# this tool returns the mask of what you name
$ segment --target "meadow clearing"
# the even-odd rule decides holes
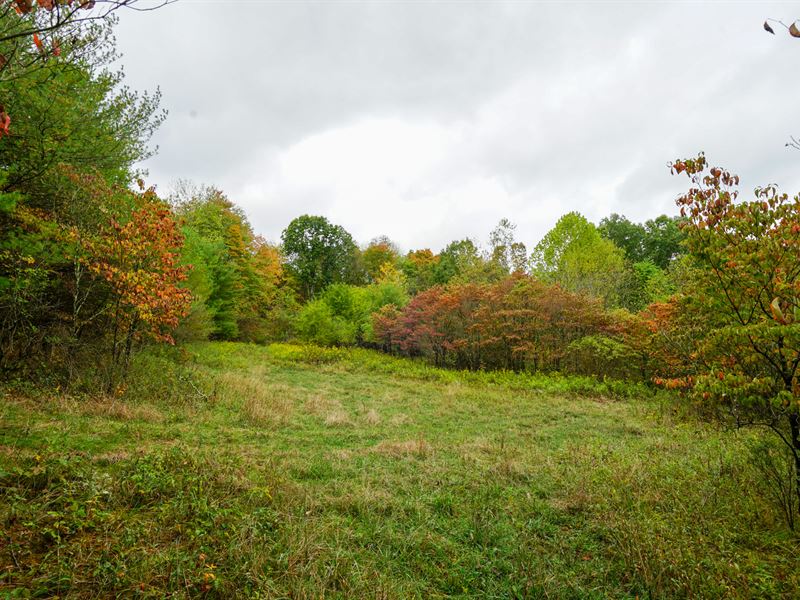
[[[122,397],[96,401],[19,385],[3,387],[0,402],[0,597],[69,597],[434,598],[438,597],[539,598],[794,597],[800,583],[798,539],[787,529],[749,458],[758,432],[723,432],[697,421],[664,392],[655,395],[645,387],[604,384],[589,379],[447,371],[366,350],[208,342],[142,356]]]

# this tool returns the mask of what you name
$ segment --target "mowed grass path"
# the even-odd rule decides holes
[[[91,401],[5,391],[0,409],[0,596],[125,597],[418,598],[454,597],[499,598],[797,597],[800,581],[799,543],[781,522],[746,458],[754,433],[722,432],[673,416],[669,402],[645,398],[620,400],[558,391],[565,381],[555,381],[548,392],[514,384],[513,375],[495,384],[491,378],[444,373],[367,352],[308,351],[291,347],[211,343],[187,346],[182,358],[150,357],[140,369],[126,399]]]

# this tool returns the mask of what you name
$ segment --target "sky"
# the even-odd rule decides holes
[[[303,214],[321,215],[346,228],[360,244],[385,234],[405,250],[428,247],[437,251],[453,240],[469,237],[484,244],[500,218],[517,224],[517,238],[531,248],[566,212],[577,211],[595,222],[614,212],[638,222],[677,211],[674,202],[688,180],[669,174],[668,161],[705,152],[710,162],[740,174],[743,196],[759,185],[777,182],[786,193],[800,192],[800,151],[784,147],[791,135],[800,136],[800,42],[775,23],[775,37],[762,30],[764,19],[800,20],[799,3],[641,2],[283,2],[220,0],[183,0],[151,12],[120,11],[116,35],[128,86],[138,90],[160,89],[168,117],[153,139],[159,153],[141,165],[164,195],[181,179],[216,186],[245,211],[255,231],[274,242],[292,219]]]

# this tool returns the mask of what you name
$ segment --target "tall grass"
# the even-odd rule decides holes
[[[668,409],[665,399],[645,396],[613,401],[607,383],[578,378],[446,371],[364,350],[322,350],[313,347],[207,343],[144,357],[120,398],[94,398],[33,389],[0,388],[0,597],[351,598],[794,598],[800,586],[800,540],[785,527],[780,509],[765,495],[760,472],[749,461],[749,447],[761,441],[757,432],[723,432]]]
[[[373,350],[357,348],[330,348],[311,345],[299,345],[282,343],[268,345],[267,354],[271,359],[290,364],[295,362],[317,365],[336,365],[341,368],[446,383],[457,382],[479,385],[499,386],[514,390],[537,391],[545,393],[559,393],[626,398],[651,397],[655,391],[645,384],[612,379],[600,379],[588,376],[566,375],[555,373],[525,373],[501,370],[487,371],[454,370],[435,367],[421,360],[390,356]]]

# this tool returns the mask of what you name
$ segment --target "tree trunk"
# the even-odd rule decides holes
[[[800,517],[800,416],[797,412],[793,412],[789,417],[791,436],[792,450],[794,459],[795,475],[795,490],[798,502],[797,507],[798,514]]]

